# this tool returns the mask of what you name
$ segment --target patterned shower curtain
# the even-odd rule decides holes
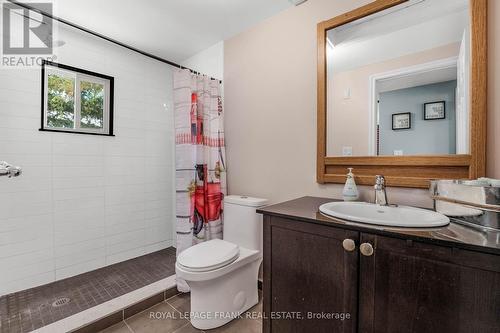
[[[226,176],[222,102],[220,90],[220,83],[205,76],[192,74],[189,70],[182,69],[174,71],[174,101],[175,123],[176,157],[176,213],[177,255],[187,248],[198,243],[215,238],[222,238],[223,212],[223,198],[226,192]],[[183,280],[177,279],[178,290],[185,293],[190,289]]]

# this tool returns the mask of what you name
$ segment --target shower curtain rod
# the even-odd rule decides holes
[[[163,58],[159,57],[147,52],[141,50],[119,41],[106,36],[66,20],[43,11],[34,7],[30,6],[25,3],[21,3],[17,1],[13,0],[7,0],[7,1],[25,9],[33,11],[51,19],[67,25],[107,41],[128,49],[135,52],[145,56],[169,65],[175,67],[182,69],[186,69],[195,74],[199,75],[203,75],[203,74],[190,68],[181,65]],[[223,81],[212,77],[208,77],[212,80],[219,81],[220,84]]]

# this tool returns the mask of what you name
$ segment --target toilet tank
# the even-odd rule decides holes
[[[257,250],[262,251],[262,215],[255,212],[257,208],[265,206],[269,200],[264,199],[235,195],[229,195],[224,198],[224,214],[223,239],[248,249]]]

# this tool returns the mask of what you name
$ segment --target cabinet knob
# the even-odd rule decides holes
[[[350,252],[354,251],[356,247],[355,241],[351,239],[344,239],[342,243],[343,248],[347,251]]]
[[[374,252],[374,250],[372,244],[368,243],[362,243],[360,246],[360,251],[362,255],[367,256],[372,256]]]

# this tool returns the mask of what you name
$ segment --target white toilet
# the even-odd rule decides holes
[[[185,279],[191,290],[191,324],[198,329],[210,329],[222,326],[253,306],[258,303],[258,277],[259,267],[262,260],[262,217],[256,213],[256,209],[265,205],[268,200],[242,196],[231,195],[224,198],[224,225],[223,234],[224,240],[215,239],[198,244],[187,249],[178,256],[176,264],[176,271],[177,277]]]

